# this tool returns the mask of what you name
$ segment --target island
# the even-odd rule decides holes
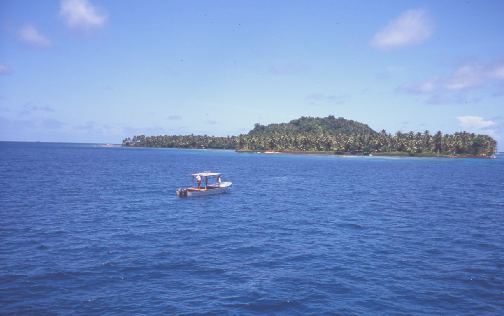
[[[379,133],[366,124],[331,115],[323,118],[315,117],[302,117],[286,123],[279,123],[264,125],[256,123],[253,129],[246,134],[223,137],[203,135],[164,135],[152,136],[138,135],[122,140],[122,146],[129,147],[195,148],[200,149],[233,149],[239,152],[281,153],[354,155],[438,157],[455,157],[490,158],[495,156],[497,143],[491,136],[464,132],[458,132],[451,134],[443,134],[440,130],[433,135],[429,131],[419,132],[398,132],[391,134],[382,129]]]

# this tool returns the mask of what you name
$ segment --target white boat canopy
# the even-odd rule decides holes
[[[206,177],[219,176],[222,174],[218,173],[217,173],[205,171],[206,172],[202,172],[193,174],[191,175],[195,177],[199,175],[201,177]]]

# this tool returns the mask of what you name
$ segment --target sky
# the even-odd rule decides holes
[[[0,140],[21,141],[120,143],[123,138],[135,135],[183,134],[234,135],[248,132],[255,123],[287,122],[301,116],[336,116],[363,122],[375,130],[444,132],[467,131],[491,135],[500,143],[504,141],[504,1],[279,1],[232,1],[48,0],[44,1],[0,0]]]

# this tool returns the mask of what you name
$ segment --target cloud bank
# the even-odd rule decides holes
[[[107,21],[107,15],[101,12],[87,0],[62,0],[60,7],[60,14],[64,19],[69,27],[76,29],[86,30],[99,28],[105,25]]]
[[[386,50],[404,46],[418,44],[425,41],[432,35],[434,27],[432,22],[429,16],[425,10],[417,9],[404,11],[400,16],[393,20],[383,29],[374,35],[374,36],[370,43],[374,47],[381,50]]]

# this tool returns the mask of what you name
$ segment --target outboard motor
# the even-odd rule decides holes
[[[181,188],[176,190],[176,194],[180,197],[187,197],[187,189],[183,189]]]

